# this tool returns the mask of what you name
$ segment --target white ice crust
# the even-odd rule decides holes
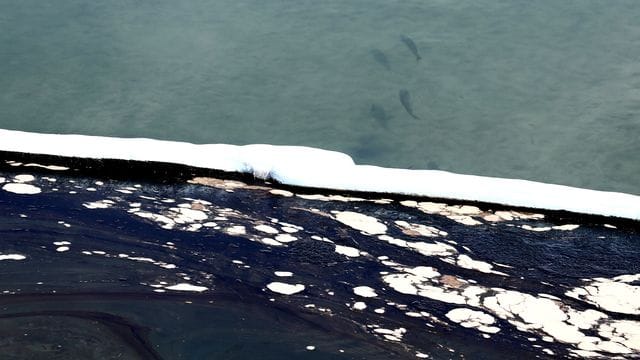
[[[231,172],[250,173],[258,178],[275,180],[284,184],[329,189],[387,193],[484,202],[541,209],[559,210],[640,220],[640,196],[622,193],[590,190],[523,180],[498,178],[458,174],[436,170],[418,170],[387,168],[365,165],[356,165],[350,156],[339,152],[299,146],[279,146],[258,144],[241,146],[222,144],[196,144],[139,138],[122,138],[75,135],[42,134],[0,129],[0,151],[7,151],[98,159],[116,159],[172,163]]]

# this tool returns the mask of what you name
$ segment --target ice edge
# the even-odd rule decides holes
[[[280,146],[259,144],[239,146],[224,144],[198,144],[141,138],[121,138],[80,135],[44,134],[0,129],[0,151],[4,151],[96,159],[115,159],[171,163],[230,172],[249,173],[260,179],[271,179],[287,185],[338,190],[373,192],[492,203],[504,205],[552,210],[563,210],[578,213],[608,216],[640,220],[640,196],[622,193],[591,190],[524,180],[457,174],[444,171],[399,169],[355,164],[350,156],[343,153],[302,146]]]

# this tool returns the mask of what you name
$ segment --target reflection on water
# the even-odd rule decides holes
[[[35,131],[74,132],[99,135],[142,136],[198,142],[299,144],[339,150],[354,155],[357,161],[397,167],[427,168],[432,160],[443,169],[466,173],[523,178],[638,194],[640,114],[640,45],[639,6],[638,1],[594,2],[521,1],[481,2],[355,0],[351,1],[214,1],[98,2],[63,0],[48,4],[30,0],[18,2],[0,1],[0,127]],[[410,94],[411,109],[399,94],[403,90]]]

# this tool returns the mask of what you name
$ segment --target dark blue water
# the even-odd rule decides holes
[[[200,178],[193,183],[167,176],[165,181],[150,181],[149,173],[135,181],[140,172],[129,171],[130,180],[114,180],[98,173],[126,174],[124,163],[108,170],[98,161],[93,168],[55,172],[4,162],[0,182],[0,293],[1,352],[15,359],[95,358],[172,359],[217,358],[239,359],[260,358],[340,359],[445,358],[565,357],[578,354],[590,342],[600,356],[630,356],[640,351],[632,335],[640,326],[636,293],[640,276],[640,234],[636,223],[559,213],[533,214],[527,211],[441,204],[440,210],[432,211],[434,203],[417,203],[353,196],[346,201],[316,200],[273,194],[274,185]],[[281,294],[269,287],[275,282],[305,286],[292,295]],[[384,230],[362,230],[363,222],[351,222],[349,215],[384,225]],[[37,187],[41,192],[31,195],[16,193],[17,185]],[[466,311],[476,312],[467,322],[454,316]],[[361,287],[369,287],[373,296],[355,290]],[[278,276],[276,271],[292,272],[291,277]],[[191,286],[184,291],[173,287],[178,284]],[[606,328],[620,328],[607,336]],[[303,197],[306,191],[290,188]],[[572,224],[578,227],[552,228]]]

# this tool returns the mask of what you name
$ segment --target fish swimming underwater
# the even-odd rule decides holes
[[[385,127],[386,129],[388,121],[392,118],[385,111],[383,106],[376,104],[372,104],[370,108],[370,116],[378,122],[384,127]]]
[[[401,89],[399,92],[399,98],[401,103],[409,115],[416,119],[420,119],[420,118],[416,116],[413,112],[410,95],[407,89]]]
[[[382,65],[386,70],[390,71],[391,69],[389,61],[386,55],[381,50],[377,49],[372,49],[370,52],[375,61]]]
[[[422,58],[419,54],[418,49],[414,41],[410,38],[404,35],[401,35],[400,39],[410,50],[416,58],[416,61],[418,61]]]

